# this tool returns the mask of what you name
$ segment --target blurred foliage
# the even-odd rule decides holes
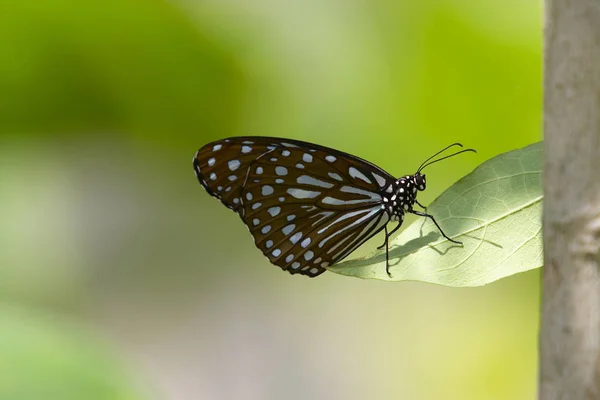
[[[0,398],[14,400],[52,400],[81,399],[92,400],[101,399],[132,400],[145,398],[140,390],[133,387],[133,378],[117,360],[106,355],[107,346],[79,327],[72,324],[63,317],[46,314],[24,308],[0,304],[0,355]]]
[[[145,139],[171,132],[173,141],[196,134],[190,127],[201,127],[205,133],[219,134],[229,129],[238,105],[243,78],[234,57],[173,5],[159,1],[129,0],[112,0],[82,4],[73,0],[57,0],[48,2],[5,3],[0,10],[0,35],[3,45],[0,70],[0,87],[5,95],[0,100],[0,132],[79,133],[83,131],[108,132],[116,130],[139,135]]]
[[[0,267],[0,299],[7,304],[28,305],[32,311],[3,313],[0,359],[23,367],[0,373],[0,397],[18,399],[54,385],[64,397],[98,399],[140,398],[114,375],[136,375],[161,399],[250,399],[289,398],[526,399],[535,395],[538,309],[538,272],[524,274],[481,289],[459,290],[408,283],[394,285],[346,279],[330,273],[313,280],[291,277],[268,264],[255,248],[237,217],[204,194],[192,175],[191,158],[197,148],[210,140],[231,135],[278,135],[313,141],[367,158],[397,176],[410,172],[427,156],[456,140],[478,149],[479,157],[455,159],[428,171],[428,189],[419,199],[426,203],[486,158],[539,140],[541,129],[541,3],[512,0],[337,1],[217,0],[112,0],[84,2],[36,1],[0,3]],[[113,344],[105,359],[88,329]],[[128,360],[132,374],[121,374],[117,359]],[[378,237],[357,254],[379,245]]]

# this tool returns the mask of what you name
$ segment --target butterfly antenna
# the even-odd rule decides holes
[[[451,148],[455,146],[458,146],[463,147],[462,144],[457,142],[450,145],[439,151],[425,160],[418,169],[419,172],[427,162],[432,159],[438,155]]]
[[[426,167],[435,163],[455,156],[466,152],[472,152],[476,153],[476,149],[472,149],[468,148],[470,149],[465,149],[457,152],[432,161],[431,162],[427,162],[428,160],[420,166],[416,173],[418,173],[424,169]]]

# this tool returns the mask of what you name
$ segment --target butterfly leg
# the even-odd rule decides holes
[[[450,241],[457,244],[462,244],[462,242],[454,240],[448,237],[441,228],[433,216],[429,214],[413,210],[412,210],[408,212],[410,212],[416,215],[424,217],[430,218],[439,230],[444,238],[445,238]]]
[[[386,225],[385,230],[386,235],[384,243],[377,248],[378,249],[380,249],[387,245],[388,241],[388,237],[392,235],[399,229],[402,224],[402,221],[399,221],[397,226],[388,234]]]
[[[415,199],[415,203],[425,210],[427,209],[427,207],[422,205],[422,204],[418,202],[419,201]]]
[[[392,276],[389,270],[389,246],[388,248],[389,237],[399,229],[402,224],[402,221],[399,221],[397,225],[392,231],[388,233],[387,226],[386,224],[384,228],[385,232],[385,236],[384,243],[380,246],[377,248],[379,249],[383,248],[385,245],[386,251],[386,271],[389,277],[391,278]]]
[[[386,247],[386,271],[389,277],[391,277],[389,270],[389,257],[387,243],[388,245],[388,233],[387,226],[386,224],[384,228],[385,234],[384,244],[382,246],[378,247],[378,249],[384,246]]]
[[[385,241],[383,245],[379,247],[385,246],[386,248],[386,269],[387,275],[391,278],[392,276],[389,270],[389,256],[388,239],[390,234],[388,234],[387,228],[387,224],[384,229],[385,229]]]

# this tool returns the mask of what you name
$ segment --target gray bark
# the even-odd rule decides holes
[[[544,260],[542,292],[542,318],[540,338],[540,382],[539,398],[543,400],[561,400],[600,399],[600,0],[546,0],[545,54],[544,63],[544,169]]]

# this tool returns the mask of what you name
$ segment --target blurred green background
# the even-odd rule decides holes
[[[480,151],[430,168],[427,191],[420,196],[425,204],[481,162],[497,154],[541,140],[542,1],[498,0],[295,0],[107,0],[2,2],[0,13],[0,400],[193,399],[533,399],[536,392],[539,271],[528,272],[482,288],[456,289],[409,282],[396,284],[347,278],[329,272],[316,279],[289,275],[265,261],[237,216],[203,191],[192,172],[191,159],[196,150],[208,141],[234,135],[273,135],[313,141],[367,158],[397,176],[413,172],[424,157],[457,140]],[[358,252],[362,254],[380,243],[379,237]]]

